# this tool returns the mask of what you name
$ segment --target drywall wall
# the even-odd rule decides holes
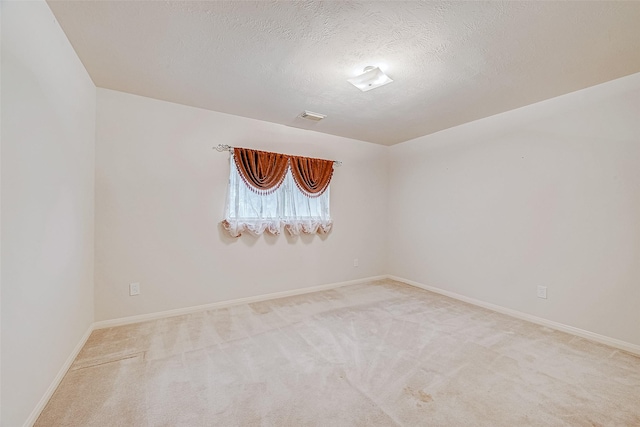
[[[356,279],[386,273],[386,241],[387,147],[275,124],[185,106],[98,88],[96,144],[96,227],[95,312],[98,321],[199,305]],[[220,143],[292,154],[343,160],[344,166],[336,168],[331,187],[331,211],[335,226],[330,234],[293,237],[284,232],[280,235],[229,237],[219,224],[223,217],[229,170],[229,153],[216,151],[211,148]],[[141,283],[141,295],[130,297],[128,287],[133,282]],[[354,257],[359,259],[359,267],[353,267]]]
[[[26,422],[93,321],[93,302],[95,87],[45,2],[2,2],[2,98],[1,217],[2,348],[1,363],[2,417],[0,424],[4,426],[20,426]]]
[[[640,73],[594,87],[390,147],[389,217],[401,220],[390,221],[389,270],[393,275],[635,344],[640,344],[640,312],[637,307],[640,295],[640,112]],[[548,286],[548,300],[536,298],[537,285]]]

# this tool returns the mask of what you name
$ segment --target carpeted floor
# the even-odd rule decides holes
[[[38,426],[502,426],[640,426],[640,357],[392,281],[380,281],[369,284],[348,286],[333,290],[94,331],[37,422]]]

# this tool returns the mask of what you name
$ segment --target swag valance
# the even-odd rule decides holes
[[[284,180],[289,167],[293,178],[300,191],[308,197],[317,197],[323,194],[329,186],[333,173],[333,161],[321,159],[287,155],[243,148],[233,148],[234,162],[241,178],[250,189],[259,194],[270,194],[279,188]]]

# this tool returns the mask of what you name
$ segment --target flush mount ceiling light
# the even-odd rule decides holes
[[[381,71],[379,67],[368,66],[364,68],[363,73],[351,79],[346,80],[355,86],[362,91],[368,91],[379,87],[387,84],[394,81]]]
[[[304,110],[298,117],[314,121],[319,121],[327,117],[324,115],[319,113],[315,113],[307,110]]]

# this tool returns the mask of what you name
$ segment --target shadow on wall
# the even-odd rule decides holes
[[[288,244],[295,244],[299,241],[306,245],[312,244],[315,239],[321,239],[319,240],[324,241],[331,235],[333,228],[327,233],[303,234],[299,235],[291,235],[285,230],[279,235],[274,235],[267,232],[263,233],[262,236],[258,236],[248,233],[244,233],[238,237],[231,237],[219,221],[218,226],[219,238],[222,243],[226,245],[230,245],[239,242],[243,242],[246,246],[250,247],[254,246],[261,237],[263,238],[267,244],[272,246],[276,244],[278,240],[284,238]]]

